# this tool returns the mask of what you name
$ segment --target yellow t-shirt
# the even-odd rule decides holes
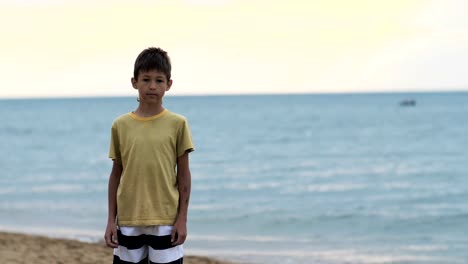
[[[192,152],[194,148],[189,127],[185,117],[171,112],[166,109],[160,114],[145,118],[139,117],[132,113],[125,114],[117,118],[113,123],[111,131],[111,140],[109,157],[122,165],[123,169],[117,192],[117,217],[119,225],[124,226],[169,225],[173,225],[177,216],[179,197],[176,174],[177,159],[187,151]]]

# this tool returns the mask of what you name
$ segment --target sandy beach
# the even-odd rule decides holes
[[[58,263],[79,264],[107,264],[112,263],[112,250],[101,243],[86,243],[73,240],[49,238],[45,237],[21,234],[0,232],[0,256],[2,264],[16,264],[25,263],[48,264]],[[234,264],[228,262],[215,260],[210,258],[197,256],[186,256],[183,263],[190,264]]]

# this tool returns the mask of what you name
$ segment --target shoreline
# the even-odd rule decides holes
[[[76,240],[59,238],[52,238],[44,236],[10,232],[0,231],[0,255],[3,263],[8,264],[15,264],[32,263],[43,264],[58,263],[81,264],[107,264],[112,263],[113,256],[112,249],[107,247],[103,242],[92,243],[84,242]],[[184,256],[184,263],[189,264],[236,264],[233,262],[219,260],[209,257],[189,255],[191,256]]]

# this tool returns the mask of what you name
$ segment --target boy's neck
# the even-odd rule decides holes
[[[137,108],[133,113],[138,116],[143,117],[150,117],[159,114],[165,110],[165,108],[161,105],[163,104],[154,105],[156,104],[149,104],[141,103],[141,101],[139,105]]]

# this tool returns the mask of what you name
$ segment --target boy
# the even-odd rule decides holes
[[[172,84],[170,59],[164,50],[152,47],[141,52],[135,61],[134,76],[131,80],[133,88],[137,89],[139,105],[135,111],[118,117],[113,123],[111,131],[111,140],[109,156],[113,161],[113,165],[109,180],[108,207],[108,220],[105,236],[106,244],[114,249],[114,263],[166,263],[183,264],[183,244],[187,235],[187,215],[191,186],[191,178],[188,153],[194,150],[189,127],[185,118],[169,111],[162,106],[162,100],[165,93],[170,89]]]

